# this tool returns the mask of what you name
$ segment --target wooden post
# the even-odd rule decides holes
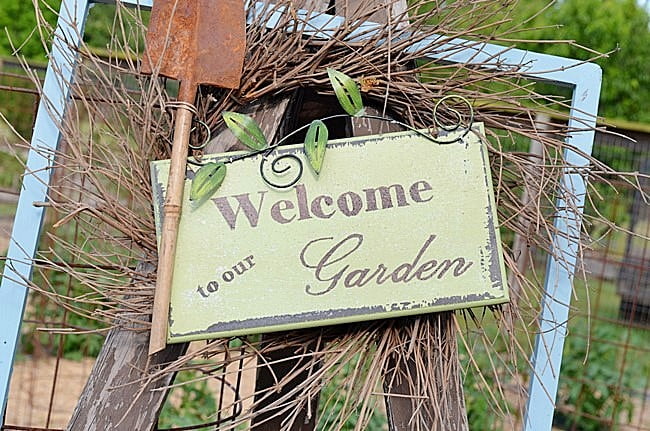
[[[145,370],[173,361],[185,352],[187,344],[173,344],[149,358],[148,351],[148,333],[131,331],[124,329],[113,329],[109,333],[67,427],[67,431],[155,430],[158,422],[158,416],[167,397],[167,390],[155,390],[171,384],[175,376],[171,374],[144,387],[134,381],[147,376]]]
[[[269,389],[277,386],[277,380],[291,374],[292,370],[302,368],[309,359],[305,357],[285,361],[285,358],[296,356],[297,352],[291,349],[280,349],[265,355],[265,363],[270,365],[258,368],[256,384],[256,395],[257,410],[261,411],[271,404],[276,402],[283,397],[300,383],[309,378],[310,371],[306,369],[274,392]],[[309,404],[297,411],[283,412],[279,409],[269,410],[257,415],[253,420],[251,429],[255,431],[276,431],[280,430],[295,431],[314,431],[316,424],[319,397],[315,396],[309,400]],[[316,332],[314,332],[314,340],[303,347],[304,353],[314,351],[317,347]],[[280,333],[264,337],[268,341],[284,336]]]
[[[384,387],[389,429],[393,431],[427,431],[431,430],[448,431],[468,431],[468,427],[460,369],[457,357],[456,328],[454,322],[453,312],[443,312],[412,318],[402,318],[395,321],[396,336],[403,339],[402,346],[409,346],[411,334],[416,326],[428,324],[432,339],[426,345],[416,344],[417,352],[410,351],[408,347],[396,349],[384,372]],[[424,369],[416,365],[415,356],[426,357],[428,365],[436,364]],[[429,396],[423,399],[425,393]]]
[[[277,383],[274,376],[284,376],[293,368],[299,366],[301,359],[290,361],[277,361],[295,355],[290,348],[273,352],[265,357],[265,362],[269,365],[258,367],[255,390],[258,395],[255,400],[257,411],[263,411],[272,403],[293,388],[307,376],[302,374],[293,379],[272,395],[264,397],[269,394],[269,388],[275,387]],[[315,429],[318,396],[310,400],[310,405],[294,413],[291,422],[286,421],[288,415],[279,414],[275,411],[267,411],[256,416],[252,421],[251,429],[257,431],[276,431],[280,430],[293,431],[310,431]],[[292,107],[290,98],[275,99],[271,104],[258,104],[250,114],[258,123],[268,138],[275,136],[283,119]],[[329,8],[329,0],[301,0],[294,3],[297,8],[323,12]],[[282,337],[282,334],[264,335],[263,341],[269,341],[277,337]],[[315,341],[304,347],[307,351],[311,351],[315,346]],[[225,145],[232,145],[225,141]]]
[[[509,292],[511,300],[509,307],[516,307],[520,300],[522,287],[517,274],[524,274],[529,265],[530,256],[532,255],[529,245],[529,235],[535,227],[532,224],[530,218],[521,215],[518,220],[522,230],[525,234],[515,233],[512,248],[512,255],[515,262],[517,271],[512,271],[508,279]],[[542,163],[543,151],[543,144],[540,142],[531,138],[529,150],[531,163],[530,171],[523,173],[523,178],[527,179],[523,193],[521,197],[521,205],[525,210],[529,207],[534,207],[537,203],[539,190],[535,188],[538,176],[541,175],[541,170],[534,165]],[[551,120],[550,115],[543,113],[537,113],[535,117],[535,127],[544,135],[544,131],[549,129]]]

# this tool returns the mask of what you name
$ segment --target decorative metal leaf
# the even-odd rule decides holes
[[[324,159],[328,137],[328,130],[325,124],[320,120],[313,120],[310,125],[307,132],[304,144],[305,152],[310,163],[316,174],[320,173]]]
[[[244,114],[228,111],[224,111],[222,116],[227,126],[239,141],[253,150],[261,150],[267,147],[267,141],[261,129],[254,119]]]
[[[190,201],[200,201],[209,197],[215,193],[222,184],[226,175],[226,165],[223,163],[207,163],[197,171],[191,183],[190,196]]]
[[[342,108],[351,116],[358,116],[364,114],[364,108],[359,87],[355,81],[345,74],[334,69],[328,68],[327,71],[330,81],[336,96]]]

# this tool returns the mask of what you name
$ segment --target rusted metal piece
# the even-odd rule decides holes
[[[156,73],[195,86],[199,84],[216,86],[224,88],[239,88],[245,50],[245,20],[243,0],[195,0],[191,1],[175,0],[156,0],[151,15],[150,23],[147,34],[147,48],[142,63],[142,72],[147,74]],[[192,104],[193,99],[184,101]]]
[[[168,318],[176,243],[180,217],[189,139],[193,115],[193,105],[199,83],[226,88],[235,88],[239,86],[245,51],[245,17],[243,0],[156,0],[153,8],[147,35],[147,48],[142,63],[142,72],[162,75],[180,81],[176,116],[167,191],[163,207],[163,220],[159,250],[156,287],[153,306],[149,350],[150,355],[165,349],[168,329]]]

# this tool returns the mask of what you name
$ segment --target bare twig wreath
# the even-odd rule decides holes
[[[328,75],[335,94],[345,114],[338,114],[318,119],[293,131],[271,145],[254,119],[244,114],[226,111],[222,115],[225,123],[238,140],[253,151],[249,153],[235,155],[223,161],[204,163],[198,160],[189,159],[188,163],[200,166],[191,182],[190,201],[201,203],[214,194],[221,186],[225,178],[228,164],[263,154],[260,164],[260,175],[269,186],[282,189],[291,187],[299,181],[304,170],[302,160],[294,154],[285,154],[274,157],[271,162],[271,172],[275,175],[287,175],[292,169],[291,163],[284,166],[279,162],[291,160],[297,168],[289,180],[283,183],[275,182],[266,175],[264,167],[275,150],[293,136],[307,129],[304,144],[304,150],[310,165],[314,172],[318,175],[322,169],[329,133],[325,121],[349,117],[373,119],[396,124],[437,144],[451,144],[459,141],[470,132],[473,121],[473,110],[469,101],[460,95],[449,95],[442,98],[435,104],[433,111],[435,128],[448,133],[461,130],[461,134],[448,139],[443,136],[438,138],[433,135],[431,130],[423,131],[401,121],[383,116],[366,114],[358,84],[349,76],[333,69],[328,69]],[[469,120],[464,125],[462,113],[452,107],[447,110],[456,118],[452,124],[444,124],[438,115],[438,108],[441,104],[456,99],[466,105],[469,112]]]

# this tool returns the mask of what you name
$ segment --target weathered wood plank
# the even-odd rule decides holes
[[[238,112],[251,116],[260,126],[267,140],[271,141],[277,134],[283,118],[286,114],[287,109],[291,98],[285,97],[278,97],[276,98],[265,98],[254,102],[243,107]],[[230,151],[247,149],[237,139],[230,130],[224,128],[210,141],[206,147],[206,154],[218,153]]]
[[[306,377],[302,374],[287,383],[282,387],[271,391],[277,384],[275,377],[281,378],[300,365],[300,360],[284,361],[281,360],[295,355],[291,349],[276,350],[265,358],[265,362],[269,366],[258,366],[255,391],[257,411],[264,411],[253,418],[251,429],[258,431],[276,431],[280,430],[295,431],[310,431],[315,428],[318,397],[312,399],[312,406],[307,406],[299,412],[295,412],[295,420],[287,424],[287,414],[278,414],[278,409],[268,410],[269,406],[276,402]],[[294,102],[290,97],[272,100],[271,103],[257,104],[257,108],[249,111],[251,116],[254,117],[270,141],[283,127],[283,120],[287,115]],[[282,337],[282,334],[264,335],[263,340],[270,341],[277,337]]]
[[[178,358],[186,350],[186,344],[169,345],[162,351],[154,355],[149,361],[147,348],[149,335],[145,332],[136,332],[123,329],[115,329],[110,331],[67,427],[67,431],[154,430],[158,421],[158,416],[167,396],[167,391],[154,389],[164,387],[172,382],[174,375],[169,375],[142,388],[140,384],[132,382],[143,377],[146,369],[167,363]]]
[[[271,388],[276,387],[277,383],[274,376],[283,376],[300,364],[300,360],[276,362],[281,359],[294,356],[294,352],[290,349],[276,351],[264,358],[269,366],[263,366],[258,368],[255,391],[258,395],[255,400],[258,411],[264,411],[273,403],[293,388],[306,377],[301,374],[277,390],[274,394],[265,397]],[[253,419],[251,429],[258,431],[276,431],[280,430],[295,431],[310,431],[315,429],[318,397],[313,397],[310,404],[294,415],[295,419],[290,424],[286,423],[286,415],[278,414],[276,410],[271,410],[258,415]],[[296,108],[290,104],[296,101],[289,98],[281,98],[275,100],[274,104],[270,106],[266,103],[252,115],[258,122],[267,137],[273,137],[280,129],[281,120],[286,117],[289,110]],[[329,0],[299,0],[295,3],[296,7],[317,11],[326,11],[329,6]],[[270,334],[263,337],[269,341],[276,337],[281,337],[283,334]],[[314,347],[310,344],[306,350],[310,350]]]
[[[417,354],[420,358],[420,367],[415,359],[416,353],[409,353],[407,349],[397,349],[385,371],[384,391],[387,395],[385,399],[387,408],[389,430],[394,431],[468,431],[468,427],[460,369],[457,357],[456,330],[454,323],[453,312],[444,312],[415,318],[403,318],[396,321],[398,336],[404,338],[403,345],[408,346],[414,327],[427,319],[433,328],[432,332],[433,338],[426,346],[419,344],[415,348],[420,350]],[[425,392],[429,395],[426,399],[422,397]],[[428,363],[429,367],[423,366],[422,362]]]
[[[524,274],[529,266],[531,254],[530,251],[529,236],[533,234],[535,227],[530,218],[525,216],[526,210],[530,210],[536,206],[539,194],[539,190],[536,186],[542,170],[537,166],[543,158],[543,144],[536,140],[531,139],[529,150],[531,164],[527,171],[522,172],[525,180],[525,187],[521,199],[521,206],[525,211],[517,218],[523,234],[515,232],[512,249],[512,254],[516,267],[516,271],[512,271],[508,279],[509,294],[511,299],[509,307],[517,307],[519,303],[522,293],[522,288],[519,277]],[[535,127],[540,131],[541,137],[545,135],[544,130],[549,130],[551,120],[549,115],[545,113],[537,113],[535,119]],[[508,318],[512,319],[512,315]]]
[[[370,11],[370,7],[377,9],[368,18],[369,21],[380,23],[388,23],[390,18],[399,16],[407,10],[407,2],[403,0],[375,0],[372,6],[368,6],[371,2],[367,0],[336,0],[335,3],[336,14],[341,16],[350,17],[355,17],[366,14]]]
[[[284,377],[291,370],[300,365],[300,360],[285,361],[277,362],[285,358],[294,356],[292,349],[277,350],[264,359],[269,366],[259,366],[256,381],[256,399],[257,411],[265,411],[255,416],[253,420],[251,429],[258,431],[276,431],[280,430],[295,431],[310,431],[315,428],[318,397],[313,397],[311,406],[307,406],[299,412],[295,412],[295,420],[287,424],[287,414],[278,414],[277,409],[269,410],[267,408],[294,388],[305,376],[301,375],[288,382],[281,388],[270,394],[270,390],[278,385],[274,376]],[[255,118],[269,140],[283,129],[283,121],[290,109],[293,109],[291,98],[275,99],[271,104],[260,104],[258,109],[248,114]],[[272,334],[264,336],[263,340],[271,341],[276,337],[282,337],[282,334]]]
[[[148,345],[149,333],[145,331],[135,331],[127,328],[117,327],[109,332],[88,380],[79,399],[67,428],[68,431],[155,430],[158,420],[158,416],[167,396],[167,391],[154,389],[165,387],[173,381],[174,375],[171,374],[144,387],[139,383],[132,383],[147,376],[147,371],[176,359],[186,351],[187,344],[168,345],[164,350],[150,357],[148,355]],[[150,266],[146,269],[150,272],[154,269]]]

